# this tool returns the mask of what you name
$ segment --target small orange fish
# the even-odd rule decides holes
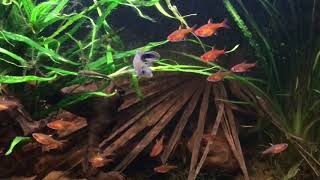
[[[220,72],[217,72],[211,75],[207,78],[207,81],[212,82],[217,82],[223,80],[225,76],[227,76],[233,73],[229,71],[221,72],[223,71],[218,71]]]
[[[48,127],[52,129],[59,130],[68,130],[76,128],[75,125],[76,125],[75,123],[77,122],[69,121],[65,121],[62,119],[58,119],[60,120],[53,121],[47,124],[47,128]]]
[[[157,156],[162,152],[163,148],[164,135],[163,134],[159,141],[157,138],[156,143],[153,147],[149,155],[151,156],[149,157],[155,157]]]
[[[167,38],[168,41],[173,42],[177,42],[185,40],[187,35],[192,32],[194,31],[195,27],[194,25],[192,28],[187,28],[183,29],[180,25],[179,29],[171,33]]]
[[[44,146],[44,150],[47,151],[52,150],[50,149],[55,149],[62,148],[63,146],[63,142],[53,139],[51,136],[45,134],[39,133],[32,133],[33,138],[38,142]]]
[[[262,155],[271,154],[277,154],[282,152],[287,149],[288,145],[287,143],[283,143],[281,144],[274,144],[276,145],[271,144],[271,147],[267,148],[266,150],[262,152]]]
[[[5,104],[0,104],[0,111],[6,110],[9,109],[9,106]]]
[[[165,164],[167,165],[162,165],[154,168],[154,171],[158,173],[166,173],[173,169],[177,168],[177,166],[173,165],[169,165]]]
[[[248,71],[252,68],[256,66],[257,63],[256,62],[254,63],[247,63],[243,62],[243,63],[238,64],[232,67],[231,70],[231,71],[236,73],[240,73]]]
[[[208,134],[204,134],[202,138],[206,141],[209,142],[213,142],[215,138],[215,136],[214,136],[209,133]]]
[[[0,99],[0,111],[1,111],[13,108],[20,106],[21,106],[18,102],[11,100],[8,99],[4,97],[3,97],[1,98]]]
[[[102,167],[109,163],[113,161],[112,159],[107,159],[98,154],[99,155],[97,155],[93,157],[88,160],[91,164],[93,167],[97,168]]]
[[[213,48],[211,48],[213,49],[209,51],[204,53],[200,58],[204,61],[208,62],[209,61],[217,61],[217,59],[220,55],[224,55],[225,53],[225,49],[221,50],[220,50]]]
[[[207,24],[206,24],[202,26],[196,30],[195,29],[195,34],[200,37],[208,37],[214,35],[212,34],[217,35],[217,30],[221,28],[230,28],[227,24],[227,20],[226,18],[220,23],[214,23],[213,24],[212,19],[209,19]]]

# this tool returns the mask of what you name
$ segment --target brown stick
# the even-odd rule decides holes
[[[216,135],[220,124],[223,119],[224,111],[224,103],[220,103],[216,102],[216,106],[218,107],[218,113],[216,117],[215,122],[213,126],[210,134],[213,136],[215,136]],[[197,176],[201,169],[206,159],[210,149],[210,144],[211,144],[215,141],[211,141],[207,143],[205,149],[199,162],[197,166],[195,174]],[[213,86],[214,97],[221,97],[220,95],[217,91],[217,86]],[[222,98],[224,98],[223,96]]]
[[[227,139],[235,156],[239,163],[241,169],[244,175],[245,180],[249,180],[249,177],[245,162],[242,151],[241,145],[239,139],[238,133],[236,127],[235,121],[234,120],[234,116],[231,110],[230,109],[226,109],[226,112],[225,121],[222,123],[226,126],[222,126],[226,128],[224,128],[225,135],[231,137]],[[227,95],[224,87],[222,87],[222,92],[226,98]],[[228,134],[226,130],[226,129],[228,129]]]
[[[198,157],[200,148],[200,145],[201,139],[203,135],[205,123],[208,107],[209,97],[211,86],[212,85],[206,82],[207,83],[206,86],[205,93],[204,93],[201,105],[201,110],[199,114],[199,118],[197,128],[195,132],[193,133],[196,133],[195,139],[193,147],[192,154],[191,162],[189,171],[188,180],[194,180],[196,177],[195,168],[198,161]]]
[[[184,111],[173,133],[172,134],[168,144],[165,148],[164,151],[161,156],[161,160],[163,164],[165,164],[174,148],[181,136],[182,132],[188,121],[190,117],[196,106],[201,94],[202,94],[204,88],[205,87],[201,86],[192,97],[188,105]]]

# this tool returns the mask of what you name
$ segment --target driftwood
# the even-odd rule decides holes
[[[83,125],[75,132],[64,134],[60,134],[59,138],[63,137],[69,139],[76,137],[86,143],[77,145],[77,147],[66,152],[62,151],[63,155],[57,156],[55,160],[50,163],[45,161],[41,162],[49,165],[39,172],[38,180],[42,178],[51,171],[60,167],[66,164],[72,169],[85,160],[84,153],[88,145],[93,150],[94,154],[99,153],[103,157],[107,157],[112,154],[116,156],[120,161],[114,162],[111,168],[117,172],[123,172],[128,166],[151,143],[163,132],[167,130],[166,128],[169,123],[175,126],[174,130],[170,135],[169,140],[160,157],[162,164],[166,164],[170,159],[187,125],[191,120],[192,114],[200,108],[193,135],[195,139],[192,149],[191,164],[190,164],[188,180],[194,180],[199,173],[207,158],[210,147],[215,141],[207,142],[204,149],[200,146],[204,132],[208,130],[212,136],[216,135],[219,129],[223,130],[225,138],[224,142],[229,144],[231,150],[237,160],[246,179],[248,179],[248,175],[240,144],[235,122],[231,109],[222,101],[214,101],[214,99],[226,99],[227,95],[224,88],[225,82],[213,83],[209,83],[202,77],[191,76],[183,74],[173,74],[167,75],[159,74],[153,78],[139,82],[140,87],[144,96],[143,100],[139,99],[130,87],[130,82],[128,78],[124,78],[122,84],[126,92],[124,96],[124,101],[112,117],[112,123],[100,125],[100,121],[106,120],[104,116],[97,116],[93,118],[99,119],[99,123],[90,127],[90,119],[88,119],[88,125]],[[249,100],[255,97],[249,94],[244,94],[243,89],[234,83],[231,92]],[[217,114],[215,118],[209,119],[208,110],[209,106],[214,111],[216,110]],[[107,129],[115,124],[115,127],[112,132],[107,133],[101,129]],[[97,127],[101,128],[99,134],[92,136],[90,133],[94,132]],[[124,149],[128,149],[124,156],[117,156]],[[97,176],[106,177],[104,172],[101,171]],[[210,124],[210,128],[205,127],[207,119]],[[78,158],[71,158],[73,154],[77,154]],[[28,122],[36,122],[30,120],[27,115]],[[98,114],[105,110],[99,109]],[[92,108],[99,106],[99,104],[95,104]],[[27,132],[32,132],[36,129],[31,129]],[[133,146],[133,148],[125,148],[129,146]],[[178,121],[173,121],[176,117]],[[87,134],[89,132],[89,140]],[[118,86],[122,83],[117,83]]]
[[[164,151],[161,156],[161,160],[164,165],[167,161],[171,153],[176,145],[182,134],[183,130],[187,123],[196,106],[201,94],[202,94],[203,90],[203,86],[202,85],[192,97],[179,121],[170,139],[168,144],[165,148]]]
[[[123,171],[132,160],[150,143],[171,120],[181,108],[189,99],[195,91],[195,88],[191,88],[190,83],[182,92],[178,102],[177,100],[173,105],[168,111],[161,119],[158,123],[156,122],[150,123],[152,124],[146,123],[150,126],[156,123],[157,123],[136,146],[127,156],[115,169],[117,171]]]
[[[117,139],[104,150],[103,151],[102,156],[106,156],[112,153],[121,147],[140,132],[147,127],[152,125],[159,121],[160,119],[169,109],[175,102],[179,98],[178,94],[179,94],[178,90],[176,92],[165,101],[157,106],[153,109],[147,114],[147,117],[142,118],[138,121]],[[182,90],[183,89],[178,89],[180,90]]]
[[[223,118],[224,110],[224,104],[222,103],[217,103],[216,106],[218,110],[218,111],[214,124],[210,133],[210,135],[215,136],[217,136],[216,135],[218,131],[219,126]],[[206,159],[209,152],[210,144],[214,142],[208,142],[206,146],[202,156],[199,162],[197,168],[196,166],[196,170],[195,174],[197,175],[200,172],[201,168],[203,165]],[[221,97],[219,93],[218,95],[217,89],[217,85],[214,85],[213,88],[213,92],[214,96]]]
[[[105,140],[100,144],[100,147],[102,147],[109,141],[115,137],[129,127],[145,115],[147,114],[147,112],[154,108],[161,103],[170,96],[172,96],[175,91],[170,92],[172,93],[168,93],[160,97],[148,105],[145,109],[141,109],[141,111],[139,112],[132,118],[120,127],[115,131]]]
[[[196,165],[198,161],[198,157],[199,153],[200,143],[203,135],[206,117],[208,108],[209,98],[211,88],[211,84],[206,83],[208,84],[206,84],[205,92],[202,99],[201,108],[200,112],[199,117],[197,128],[194,132],[195,134],[196,132],[195,141],[195,145],[194,143],[192,154],[190,167],[189,171],[188,180],[194,180],[196,177]]]

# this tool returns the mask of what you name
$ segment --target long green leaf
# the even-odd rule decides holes
[[[32,1],[33,0],[22,0],[21,3],[22,1],[23,8],[29,20],[30,18],[31,20],[31,15],[33,10],[35,7]]]
[[[1,76],[0,74],[0,83],[9,84],[25,82],[32,81],[49,81],[53,80],[58,76],[56,75],[55,75],[51,77],[46,77],[30,76],[15,76],[5,75]]]
[[[27,61],[18,55],[7,50],[0,47],[0,53],[6,54],[7,55],[16,60],[20,63],[21,67],[27,67],[28,65]]]
[[[313,66],[313,71],[315,71],[318,64],[319,64],[320,56],[320,49],[319,49],[315,58]],[[320,72],[320,67],[319,70],[318,72]]]
[[[113,58],[115,59],[119,59],[132,56],[135,55],[136,51],[139,49],[140,49],[144,51],[148,51],[153,48],[159,46],[160,46],[167,43],[168,42],[166,39],[165,41],[153,42],[151,42],[146,45],[142,47],[126,51],[122,52],[117,52],[114,56]]]
[[[50,71],[63,76],[70,75],[75,75],[75,76],[79,74],[76,72],[65,70],[60,68],[56,68],[48,66],[41,66],[44,68],[48,70],[50,70]]]
[[[86,92],[73,94],[63,99],[55,105],[52,106],[47,110],[40,113],[40,117],[41,116],[57,110],[61,108],[64,108],[70,106],[74,104],[76,104],[89,98],[95,96],[110,97],[116,95],[116,92],[115,92],[108,94],[107,94],[103,92],[98,92],[99,91],[95,92]]]
[[[138,77],[137,75],[133,73],[131,76],[131,86],[135,91],[137,95],[140,99],[144,99],[144,97],[142,93],[140,88],[139,87],[139,82]]]
[[[6,156],[10,155],[13,151],[13,150],[17,144],[27,142],[31,140],[31,138],[29,137],[16,136],[11,143],[9,148],[5,154]]]
[[[170,18],[174,18],[172,19],[176,18],[170,15],[170,14],[166,12],[159,2],[158,1],[155,5],[155,6],[158,10],[160,12],[164,15]]]

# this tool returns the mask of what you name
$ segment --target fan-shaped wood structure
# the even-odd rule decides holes
[[[239,109],[227,102],[228,96],[227,89],[230,94],[238,96],[241,90],[236,82],[226,82],[210,83],[203,76],[199,76],[192,74],[158,73],[152,78],[140,80],[139,85],[144,98],[140,99],[135,92],[130,86],[130,78],[126,77],[119,78],[115,83],[125,90],[124,101],[118,109],[118,112],[111,117],[116,124],[111,132],[103,135],[96,144],[100,156],[104,157],[108,157],[119,152],[125,148],[127,153],[119,158],[122,158],[111,166],[113,170],[122,172],[142,153],[149,144],[153,144],[154,140],[165,133],[165,145],[160,157],[162,164],[170,163],[170,159],[174,157],[174,151],[181,138],[185,133],[193,138],[190,148],[192,154],[189,158],[190,162],[188,180],[194,180],[199,173],[207,158],[211,145],[215,143],[215,140],[207,142],[203,145],[202,140],[204,133],[210,132],[212,136],[217,135],[218,130],[224,134],[224,138],[227,142],[244,175],[245,179],[249,179],[239,139],[236,118],[233,112],[235,109]],[[41,179],[52,170],[67,164],[67,167],[74,167],[85,160],[86,148],[92,146],[91,141],[93,137],[97,141],[96,135],[90,136],[96,129],[88,127],[85,122],[77,131],[73,131],[69,133],[58,134],[58,139],[68,139],[66,150],[60,151],[58,155],[35,153],[29,159],[37,157],[35,161],[35,167],[43,167],[35,170],[38,179]],[[79,118],[74,116],[69,114],[70,119]],[[188,134],[186,130],[188,126]],[[90,120],[88,124],[90,127]],[[192,134],[190,134],[190,127]]]
[[[119,115],[117,119],[122,122],[100,145],[104,156],[114,153],[140,134],[143,133],[142,137],[133,149],[123,159],[113,170],[123,171],[161,132],[165,130],[169,123],[173,123],[175,127],[171,134],[165,134],[170,138],[161,156],[161,160],[163,164],[167,163],[169,159],[173,154],[173,150],[177,144],[192,114],[198,112],[194,109],[199,108],[198,118],[193,123],[198,124],[194,127],[195,143],[193,146],[188,180],[195,179],[201,168],[208,154],[210,143],[207,144],[204,152],[200,152],[200,144],[205,128],[210,130],[211,135],[215,136],[220,128],[222,129],[231,149],[241,168],[246,179],[248,179],[248,175],[238,136],[235,119],[233,112],[229,105],[224,102],[216,99],[229,99],[223,82],[215,83],[207,82],[205,78],[186,74],[159,74],[153,78],[141,81],[140,87],[145,99],[141,101],[132,90],[130,91],[127,85],[127,94],[124,102],[119,109]],[[215,118],[208,119],[208,107],[212,110],[209,112],[214,114]],[[205,124],[213,124],[213,127],[206,127]]]

